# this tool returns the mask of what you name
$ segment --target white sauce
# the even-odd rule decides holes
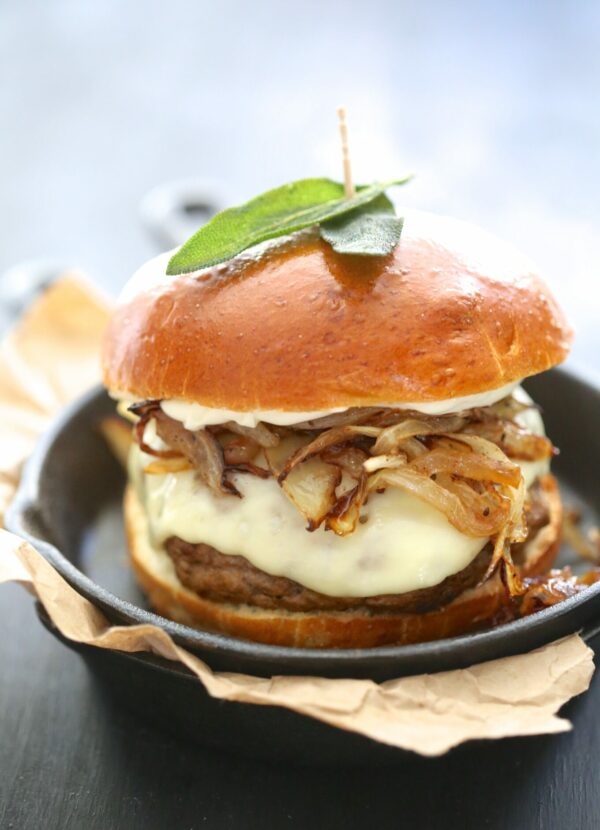
[[[148,292],[160,287],[173,281],[173,277],[167,276],[166,271],[168,263],[171,258],[179,248],[175,249],[165,252],[147,261],[135,271],[133,275],[127,282],[122,289],[117,301],[119,305],[126,304],[140,294]]]
[[[141,468],[152,459],[133,447],[129,469],[145,504],[154,543],[158,545],[174,534],[191,543],[204,542],[227,554],[242,555],[258,568],[270,574],[285,576],[309,588],[334,596],[369,596],[388,593],[400,593],[432,586],[467,566],[485,545],[488,539],[467,537],[451,526],[441,513],[415,497],[391,488],[380,494],[373,493],[365,510],[368,520],[347,537],[339,537],[321,528],[312,533],[306,532],[304,520],[273,479],[262,480],[242,473],[234,479],[243,499],[215,495],[197,479],[193,472],[161,475],[142,475]],[[520,413],[518,420],[533,431],[543,434],[543,423],[536,409]],[[548,461],[521,464],[528,487],[539,474],[548,471]],[[147,441],[154,442],[149,424]]]
[[[277,425],[287,426],[345,411],[344,407],[315,411],[300,412],[276,410],[262,410],[241,412],[233,410],[208,407],[201,404],[177,399],[161,401],[161,407],[166,414],[182,423],[188,430],[196,430],[211,425],[234,421],[243,426],[255,427],[260,421]],[[430,415],[440,415],[480,407],[489,406],[510,394],[516,388],[518,381],[497,389],[468,396],[423,403],[413,403],[409,402],[376,404],[377,406],[417,411]]]

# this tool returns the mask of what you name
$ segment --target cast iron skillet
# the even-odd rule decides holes
[[[528,618],[486,632],[412,646],[351,650],[306,650],[263,645],[193,629],[164,619],[148,610],[127,566],[120,512],[124,475],[96,429],[99,418],[114,412],[114,402],[98,387],[68,408],[40,442],[25,471],[19,491],[6,517],[6,528],[28,539],[78,591],[100,607],[110,620],[119,623],[154,623],[170,633],[176,641],[198,655],[214,669],[266,676],[288,674],[370,678],[380,681],[408,674],[446,670],[526,651],[581,629],[586,640],[591,640],[600,626],[600,582],[579,595]],[[109,677],[111,689],[137,709],[208,743],[270,756],[327,760],[358,758],[369,760],[391,752],[367,740],[331,728],[283,710],[212,701],[186,671],[153,657],[119,654],[77,646],[99,674]],[[526,387],[543,409],[547,430],[562,452],[554,464],[568,501],[578,503],[588,521],[597,522],[597,471],[600,466],[600,388],[590,380],[563,370],[554,370],[530,380]],[[291,744],[280,728],[294,731],[298,740]],[[52,630],[50,623],[41,612],[42,621]]]

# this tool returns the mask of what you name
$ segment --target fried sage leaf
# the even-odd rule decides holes
[[[367,256],[384,256],[392,252],[399,242],[403,225],[403,219],[396,216],[393,203],[383,194],[365,206],[320,224],[320,235],[337,253]]]
[[[343,184],[324,178],[316,178],[300,180],[269,191],[240,206],[227,209],[216,215],[184,244],[169,262],[167,269],[169,275],[188,273],[228,260],[245,250],[263,241],[281,236],[346,214],[372,202],[382,195],[386,188],[407,182],[410,176],[395,181],[358,187],[353,198],[345,198]]]

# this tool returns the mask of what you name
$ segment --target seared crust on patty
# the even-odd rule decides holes
[[[191,544],[177,537],[170,537],[164,546],[173,563],[180,582],[199,596],[218,602],[241,603],[268,610],[285,609],[291,611],[369,610],[373,613],[392,611],[423,612],[444,606],[464,591],[477,585],[486,572],[492,553],[492,544],[486,545],[470,564],[458,573],[449,576],[437,585],[401,594],[391,594],[368,597],[334,597],[311,590],[288,578],[269,574],[257,568],[241,555],[227,555],[204,543]],[[539,486],[535,484],[530,493],[530,502],[527,512],[527,522],[529,537],[548,522],[548,509]],[[519,550],[514,550],[517,563]]]

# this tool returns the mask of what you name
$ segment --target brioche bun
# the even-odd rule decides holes
[[[410,644],[455,636],[479,629],[492,622],[494,617],[508,600],[505,589],[497,575],[475,588],[467,590],[443,608],[425,613],[406,613],[396,612],[369,614],[363,611],[316,612],[299,612],[263,610],[249,605],[221,603],[202,598],[182,585],[166,552],[150,545],[145,512],[133,488],[129,486],[126,491],[124,505],[126,529],[131,560],[135,573],[153,608],[161,615],[181,623],[249,640],[283,646],[319,648],[367,648],[376,646]],[[547,475],[540,479],[541,487],[549,512],[549,522],[526,543],[520,570],[523,577],[545,573],[552,565],[559,548],[562,510],[557,483],[553,476]]]
[[[118,308],[105,339],[103,353],[104,382],[111,391],[135,398],[185,399],[211,407],[241,411],[260,410],[314,411],[330,408],[409,402],[423,403],[487,392],[545,370],[565,359],[572,334],[559,307],[529,261],[512,248],[478,228],[462,222],[415,211],[406,211],[401,243],[385,258],[338,255],[312,230],[249,251],[224,264],[184,276],[163,278],[168,257],[159,258],[136,278],[136,288]]]

